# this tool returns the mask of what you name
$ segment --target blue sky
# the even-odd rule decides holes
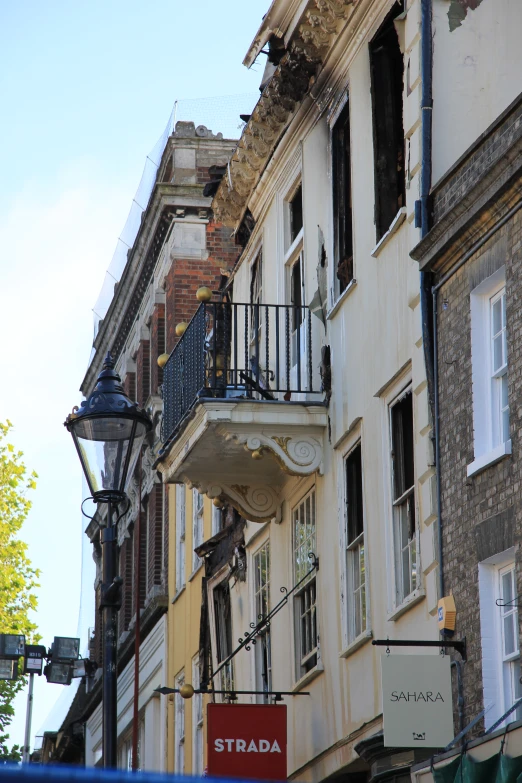
[[[34,565],[42,570],[37,621],[44,645],[50,645],[54,635],[77,635],[82,566],[89,580],[90,556],[82,563],[82,531],[85,525],[79,510],[82,494],[80,466],[62,421],[80,400],[79,387],[87,366],[93,335],[92,309],[137,188],[146,157],[165,128],[175,100],[257,93],[265,59],[248,72],[241,61],[269,5],[269,0],[200,0],[196,3],[124,0],[20,0],[0,3],[0,89],[1,103],[0,144],[0,311],[1,347],[0,420],[10,419],[15,426],[12,441],[25,452],[26,465],[40,474],[33,506],[22,533]],[[39,679],[35,687],[33,735],[40,729],[63,688]],[[25,717],[25,697],[18,697],[10,739],[22,745]],[[203,104],[194,103],[194,122],[207,122]],[[223,121],[227,110],[237,112],[237,101],[222,101]],[[219,132],[219,114],[211,129]]]

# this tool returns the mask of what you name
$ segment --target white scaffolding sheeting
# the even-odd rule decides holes
[[[222,133],[224,138],[239,138],[244,123],[240,119],[240,114],[249,114],[253,109],[259,97],[259,93],[248,93],[235,95],[176,101],[165,129],[146,159],[142,176],[123,229],[119,237],[99,295],[93,310],[94,318],[94,338],[97,333],[100,321],[105,317],[114,295],[114,288],[121,278],[126,264],[128,251],[133,245],[140,226],[142,213],[146,208],[154,185],[164,149],[177,121],[193,121],[196,126],[204,125],[215,133]],[[90,361],[95,353],[93,349]]]

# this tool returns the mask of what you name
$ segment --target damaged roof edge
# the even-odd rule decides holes
[[[287,36],[289,27],[295,27],[304,9],[307,4],[308,0],[273,0],[243,60],[243,65],[249,68],[253,65],[257,57],[273,34],[278,38],[286,38]]]

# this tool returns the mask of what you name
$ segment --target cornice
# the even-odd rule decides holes
[[[301,16],[301,23],[297,25],[295,33],[288,42],[286,52],[265,89],[246,126],[228,167],[228,175],[224,177],[214,198],[212,205],[216,219],[228,226],[237,229],[245,211],[249,199],[280,140],[314,81],[339,31],[351,14],[359,0],[309,0]]]
[[[108,310],[102,322],[94,342],[96,353],[79,388],[87,394],[93,386],[106,352],[111,349],[114,359],[118,358],[136,317],[144,295],[149,284],[161,249],[175,216],[175,208],[184,205],[189,208],[210,207],[210,198],[203,197],[203,185],[175,185],[167,183],[159,183],[155,186],[147,207],[142,216],[141,224],[132,249],[129,250],[127,262],[120,281],[115,286],[115,293]]]

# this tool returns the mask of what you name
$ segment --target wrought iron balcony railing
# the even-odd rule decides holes
[[[320,388],[314,388],[314,378],[311,310],[306,306],[251,304],[220,302],[202,303],[164,366],[163,387],[163,441],[169,440],[178,430],[182,421],[198,399],[202,397],[305,401],[320,394]]]

